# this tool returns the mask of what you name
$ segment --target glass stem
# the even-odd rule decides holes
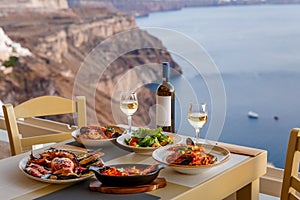
[[[132,127],[131,122],[131,115],[128,115],[128,132],[130,135],[131,131],[131,125]]]
[[[195,128],[195,133],[196,131],[195,138],[195,144],[197,144],[199,139],[200,139],[200,128]]]

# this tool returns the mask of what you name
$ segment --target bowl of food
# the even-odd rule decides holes
[[[152,156],[155,160],[172,168],[176,171],[180,173],[187,174],[197,174],[205,171],[210,169],[215,166],[219,165],[227,161],[230,157],[230,153],[227,149],[214,145],[201,143],[201,144],[194,145],[180,144],[163,147],[158,149],[153,152]]]
[[[101,167],[90,168],[95,174],[98,180],[105,186],[126,187],[130,186],[145,185],[150,183],[156,179],[159,174],[160,170],[164,168],[164,166],[160,164],[151,165],[143,164],[115,164],[117,165],[113,165]]]
[[[142,154],[146,154],[151,155],[153,151],[160,147],[172,144],[176,144],[181,142],[183,138],[179,135],[173,133],[163,132],[161,128],[152,129],[148,128],[138,128],[140,129],[135,130],[130,134],[124,134],[121,136],[117,138],[117,143],[119,144],[126,149],[133,151],[136,153]]]
[[[126,133],[126,129],[123,128],[118,126],[112,125],[108,125],[106,126],[92,126],[80,127],[82,128],[74,130],[72,133],[73,138],[79,143],[80,143],[86,146],[90,146],[97,147],[110,145],[113,142],[115,142],[116,138]]]
[[[88,168],[92,166],[97,167],[102,167],[104,164],[101,157],[104,154],[100,152],[87,153],[82,151],[67,150],[59,149],[51,149],[47,150],[38,152],[40,153],[31,154],[23,158],[19,163],[19,168],[23,174],[32,179],[42,182],[58,184],[62,184],[81,181],[85,179],[89,178],[94,175]]]

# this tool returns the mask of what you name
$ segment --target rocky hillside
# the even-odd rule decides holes
[[[12,14],[5,14],[0,19],[0,25],[8,36],[14,41],[29,49],[33,56],[26,57],[19,57],[12,68],[11,72],[6,74],[0,71],[0,99],[5,103],[12,102],[10,103],[17,104],[33,97],[44,95],[57,95],[72,98],[74,82],[79,68],[86,57],[99,43],[117,33],[130,30],[136,28],[134,16],[113,12],[104,8],[75,8],[73,9],[65,9],[58,12],[20,12]],[[125,45],[133,45],[139,43],[150,46],[156,45],[157,49],[138,49],[119,57],[107,67],[104,78],[101,78],[98,84],[95,98],[97,115],[100,123],[115,123],[111,109],[111,102],[115,100],[111,98],[112,93],[115,89],[115,84],[127,71],[133,67],[149,63],[160,63],[164,61],[169,61],[180,72],[179,68],[172,60],[169,53],[165,51],[163,46],[160,41],[143,31],[137,31],[132,34],[129,34],[120,40],[129,41]],[[141,125],[149,123],[149,116],[145,114],[154,102],[154,94],[146,88],[142,87],[139,91],[140,108],[134,117],[134,123]],[[158,80],[160,80],[160,69],[154,69],[152,75]],[[124,48],[121,41],[113,45],[116,50]],[[109,58],[115,52],[110,50],[107,53],[104,49],[103,56]],[[146,79],[150,77],[138,75],[132,76],[132,79]],[[83,95],[88,92],[89,88],[82,86],[81,90]],[[88,105],[89,111],[94,110],[94,105]],[[124,124],[128,120],[122,115]],[[64,121],[69,120],[64,116]]]
[[[21,11],[25,9],[40,9],[45,10],[47,9],[48,11],[53,10],[61,9],[65,9],[69,8],[67,0],[0,0],[0,10],[2,11],[4,10],[9,12],[14,11]]]

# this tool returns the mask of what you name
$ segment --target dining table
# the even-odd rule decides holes
[[[227,149],[230,151],[230,157],[227,161],[201,173],[191,175],[179,173],[167,166],[159,172],[159,177],[163,177],[166,181],[165,187],[155,189],[149,192],[143,192],[131,194],[112,194],[95,191],[91,191],[89,187],[92,181],[97,180],[93,177],[76,183],[56,184],[46,183],[31,179],[24,175],[19,168],[19,164],[22,159],[29,156],[31,152],[27,152],[0,160],[0,199],[12,199],[16,200],[33,199],[40,200],[61,199],[65,200],[70,199],[74,200],[85,199],[107,199],[111,200],[128,199],[143,200],[160,199],[164,200],[175,199],[185,199],[189,200],[193,199],[214,200],[225,199],[234,194],[234,199],[250,200],[259,199],[259,179],[266,173],[267,165],[267,151],[262,149],[253,148],[220,142],[215,142],[215,144]],[[50,145],[56,148],[73,150],[95,150],[103,152],[102,159],[106,165],[110,165],[124,163],[130,163],[153,164],[157,162],[150,155],[146,155],[133,152],[126,149],[114,142],[104,147],[86,148],[73,139],[59,143]],[[188,136],[181,136],[185,138]]]

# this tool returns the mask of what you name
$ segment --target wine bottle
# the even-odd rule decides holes
[[[173,86],[169,81],[170,66],[168,62],[164,62],[162,63],[163,71],[162,82],[158,87],[156,93],[156,123],[157,127],[162,127],[163,131],[170,132],[175,132],[175,91]]]

